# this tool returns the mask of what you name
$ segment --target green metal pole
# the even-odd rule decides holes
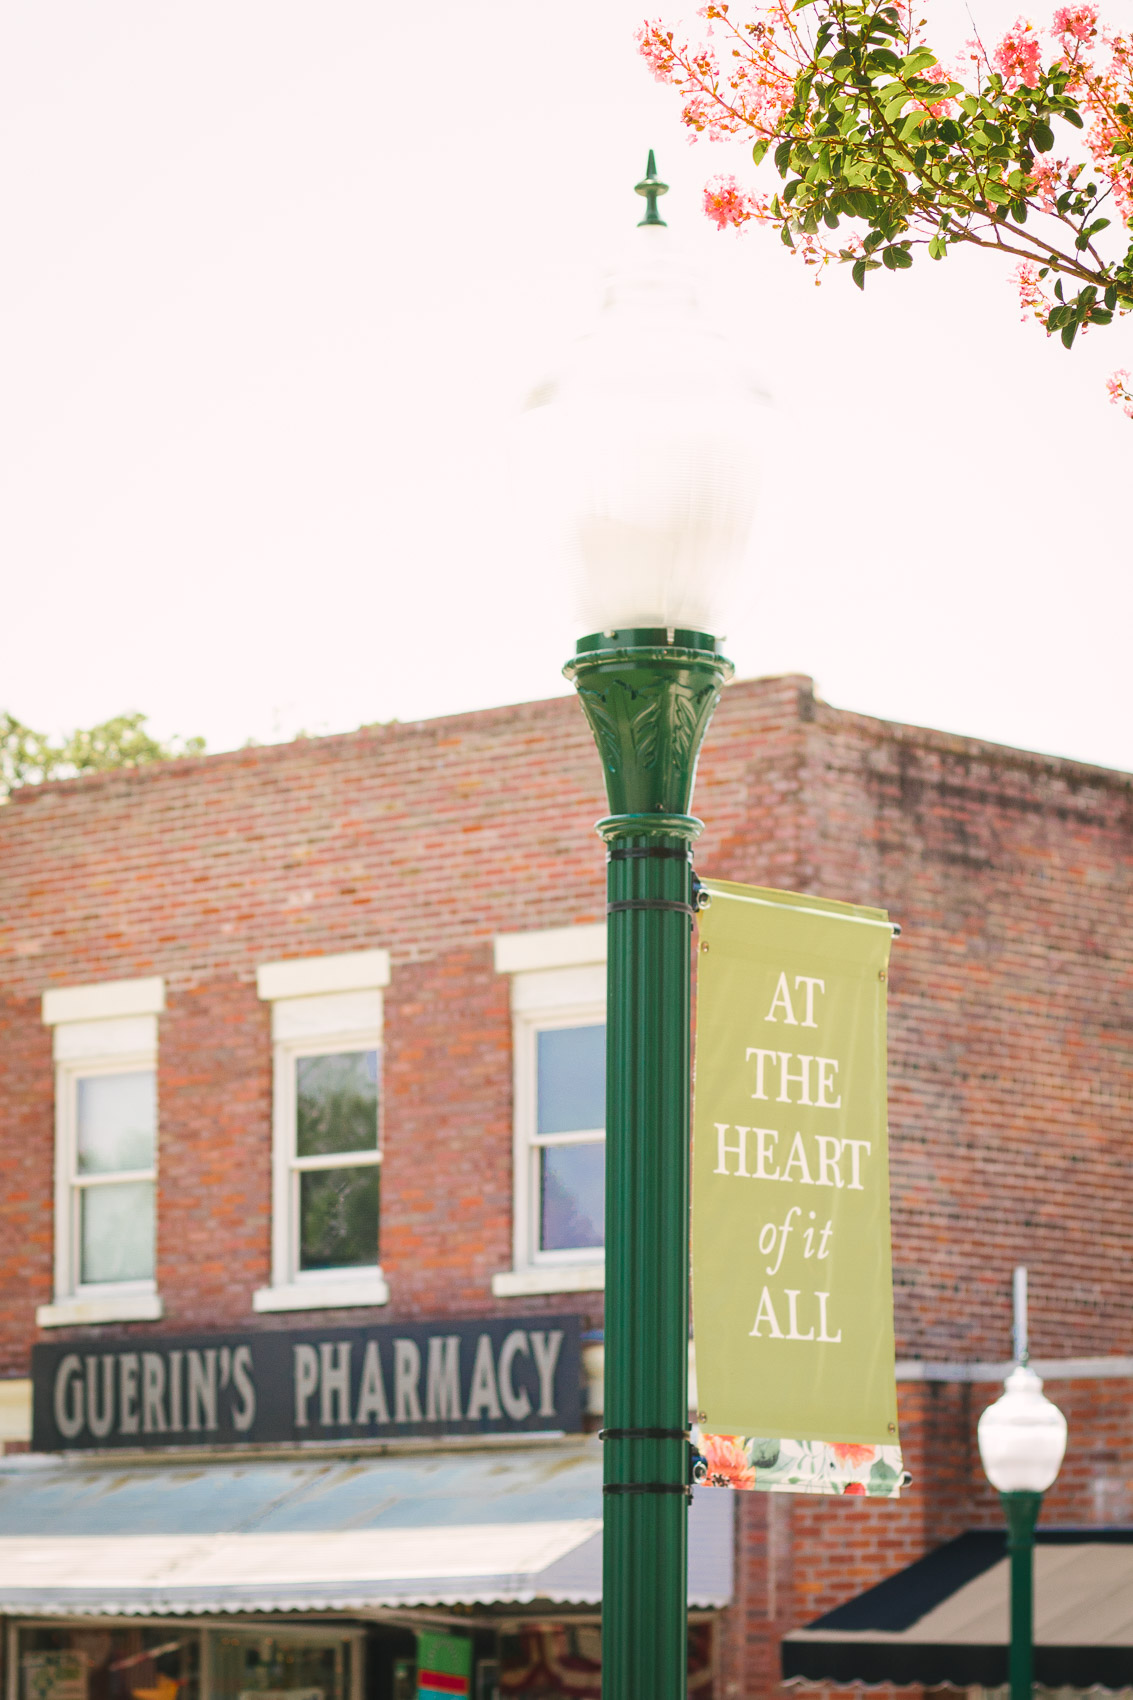
[[[1032,1700],[1033,1686],[1033,1557],[1034,1533],[1042,1501],[1042,1493],[1017,1491],[1000,1493],[1007,1522],[1011,1588],[1009,1670],[1010,1700]]]
[[[611,815],[597,826],[608,848],[608,947],[603,1657],[603,1700],[684,1700],[687,1683],[687,1508],[688,1174],[690,1069],[690,971],[693,898],[691,848],[702,824],[688,813],[699,747],[731,665],[718,653],[714,639],[693,631],[640,628],[584,637],[564,672],[574,681],[602,758]]]

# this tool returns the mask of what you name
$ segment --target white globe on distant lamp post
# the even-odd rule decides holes
[[[1011,1700],[1031,1700],[1033,1689],[1033,1536],[1043,1495],[1056,1480],[1066,1450],[1067,1424],[1064,1415],[1042,1392],[1043,1383],[1037,1373],[1021,1362],[1007,1375],[1004,1394],[981,1414],[977,1432],[981,1461],[991,1485],[1000,1493],[1008,1525],[1008,1548],[1011,1566],[1011,1604],[1009,1674]]]
[[[1061,1467],[1067,1443],[1067,1422],[1062,1412],[1042,1393],[1043,1381],[1030,1367],[1019,1363],[1006,1378],[1004,1394],[983,1412],[978,1423],[978,1443],[983,1467],[991,1485],[1001,1493],[1028,1493],[1042,1495],[1053,1484]]]

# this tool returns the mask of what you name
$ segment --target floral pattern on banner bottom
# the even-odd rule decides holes
[[[855,1495],[896,1499],[911,1479],[904,1470],[900,1446],[704,1434],[695,1427],[692,1432],[694,1484],[756,1490],[825,1495]]]

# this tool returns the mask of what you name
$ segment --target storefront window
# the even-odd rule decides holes
[[[219,1632],[211,1634],[211,1700],[351,1700],[351,1641],[340,1637]]]
[[[18,1633],[18,1700],[199,1700],[199,1631],[192,1629],[161,1625],[94,1628],[25,1628]]]

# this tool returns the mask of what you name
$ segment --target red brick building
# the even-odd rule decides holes
[[[575,702],[561,700],[207,757],[22,790],[0,812],[0,1272],[0,1583],[10,1700],[173,1700],[177,1685],[217,1700],[407,1694],[416,1635],[467,1628],[482,1694],[597,1693],[593,1480],[602,1340],[601,1131],[593,1070],[603,1017],[603,857],[591,825],[604,810],[599,763]],[[1099,1533],[1080,1550],[1120,1549],[1133,1519],[1133,1178],[1129,1161],[1133,1074],[1133,783],[1127,775],[857,716],[818,702],[807,679],[784,677],[732,685],[710,728],[695,797],[702,873],[886,907],[903,928],[890,967],[890,1106],[897,1348],[902,1439],[913,1483],[899,1503],[703,1491],[689,1666],[696,1694],[769,1695],[780,1680],[781,1638],[968,1532],[1000,1528],[974,1445],[974,1422],[1005,1371],[1013,1265],[1030,1267],[1032,1356],[1070,1422],[1069,1452],[1043,1523]],[[353,1529],[367,1531],[370,1568],[389,1503],[427,1466],[449,1501],[476,1478],[476,1507],[412,1545],[408,1512],[385,1545],[395,1556],[350,1595]],[[55,1381],[36,1431],[70,1450],[53,1463],[25,1459],[31,1349],[40,1344]],[[457,1556],[456,1526],[545,1532],[486,1558],[490,1537]],[[133,1579],[102,1593],[95,1540],[123,1539]],[[197,1574],[146,1545],[176,1534],[205,1541]],[[289,1364],[287,1434],[268,1419],[281,1352]],[[1119,1638],[1105,1670],[1110,1686],[1133,1686],[1133,1646]],[[53,1571],[34,1542],[58,1525],[72,1544]],[[580,1345],[591,1409],[579,1419],[572,1402]],[[372,1338],[382,1367],[357,1423]],[[203,1510],[201,1479],[240,1521]],[[301,1570],[315,1530],[324,1570]],[[152,1508],[189,1506],[174,1528]]]

